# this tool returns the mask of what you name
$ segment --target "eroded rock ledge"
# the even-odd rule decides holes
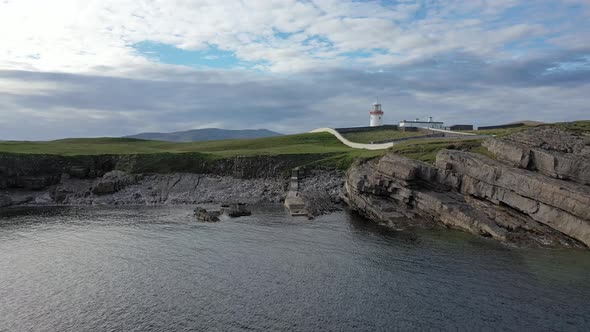
[[[355,165],[347,172],[345,186],[345,198],[349,204],[363,214],[377,221],[396,227],[444,225],[519,245],[562,246],[590,246],[590,188],[588,184],[588,143],[587,138],[560,131],[551,135],[541,130],[534,133],[535,129],[504,139],[490,139],[485,144],[491,152],[496,154],[496,160],[477,154],[455,150],[443,150],[438,153],[435,165],[431,165],[392,154],[388,154],[379,159]],[[542,158],[553,158],[551,163]]]

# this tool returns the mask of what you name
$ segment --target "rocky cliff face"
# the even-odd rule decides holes
[[[324,158],[330,155],[310,154],[220,158],[215,160],[208,156],[196,153],[179,154],[111,155],[91,156],[71,156],[0,154],[0,207],[11,205],[31,204],[185,204],[234,201],[251,203],[268,202],[279,202],[284,198],[286,186],[286,176],[292,168]],[[312,176],[309,181],[316,180],[319,187],[333,187],[342,177],[338,176],[335,181],[332,174],[328,175],[323,173]]]
[[[590,196],[588,158],[589,139],[585,136],[561,131],[551,128],[529,130],[503,139],[489,139],[484,145],[496,156],[495,160],[482,155],[456,150],[443,150],[438,153],[435,166],[389,154],[379,159],[353,166],[347,173],[345,187],[345,197],[349,204],[372,219],[396,227],[444,225],[507,242],[528,245],[555,246],[590,246]]]
[[[292,168],[325,158],[329,155],[313,154],[285,155],[269,156],[233,157],[216,159],[197,153],[174,154],[170,153],[161,154],[78,156],[37,155],[23,154],[0,154],[0,189],[15,188],[30,190],[39,190],[60,183],[61,179],[64,174],[69,177],[80,179],[93,179],[100,178],[110,171],[121,171],[132,174],[159,174],[182,173],[209,174],[247,179],[277,177],[288,173]]]
[[[529,130],[514,134],[503,139],[489,139],[483,144],[488,150],[496,155],[497,159],[512,166],[537,172],[550,177],[590,185],[590,148],[588,135],[586,136],[549,127],[541,127],[535,130]]]

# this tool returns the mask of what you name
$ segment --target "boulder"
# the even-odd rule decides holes
[[[250,210],[247,208],[245,203],[234,203],[230,204],[226,204],[222,205],[222,207],[220,211],[220,214],[224,214],[232,218],[244,216],[248,216],[252,214]]]
[[[12,205],[12,201],[11,197],[7,193],[5,194],[0,193],[0,208]]]
[[[72,166],[67,170],[67,174],[75,178],[78,178],[83,179],[88,177],[90,173],[90,169],[88,167],[82,166]]]
[[[115,193],[128,186],[137,183],[137,176],[120,171],[112,171],[107,173],[96,183],[92,189],[92,193],[96,195],[102,195]]]
[[[219,211],[209,211],[203,208],[199,207],[198,207],[194,210],[194,214],[197,219],[197,220],[205,222],[215,222],[219,221],[219,217],[222,213]]]

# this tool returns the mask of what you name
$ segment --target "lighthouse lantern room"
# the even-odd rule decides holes
[[[377,103],[373,103],[373,108],[370,112],[370,126],[373,127],[378,126],[382,126],[383,124],[383,114],[384,114],[381,108],[381,104]]]

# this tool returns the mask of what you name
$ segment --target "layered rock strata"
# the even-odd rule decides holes
[[[548,246],[590,246],[590,188],[583,179],[588,175],[579,167],[559,168],[561,176],[547,168],[540,170],[540,163],[530,161],[531,155],[541,155],[530,152],[538,149],[557,158],[569,158],[584,153],[586,145],[577,145],[579,149],[561,153],[566,157],[546,147],[553,146],[550,141],[535,147],[528,140],[524,143],[512,143],[513,138],[487,141],[486,146],[498,156],[497,161],[482,155],[456,150],[443,150],[438,153],[435,165],[431,165],[392,154],[388,154],[379,159],[355,165],[346,174],[345,199],[355,208],[372,219],[397,227],[440,224],[512,243]],[[518,144],[529,148],[528,161],[516,162],[527,158],[514,152]],[[511,144],[512,149],[498,149],[503,144]]]
[[[550,127],[542,127],[535,130],[529,130],[514,134],[502,139],[488,139],[482,144],[491,152],[496,155],[497,159],[513,166],[538,172],[550,177],[567,180],[583,184],[590,185],[590,138],[582,134],[560,130]]]

